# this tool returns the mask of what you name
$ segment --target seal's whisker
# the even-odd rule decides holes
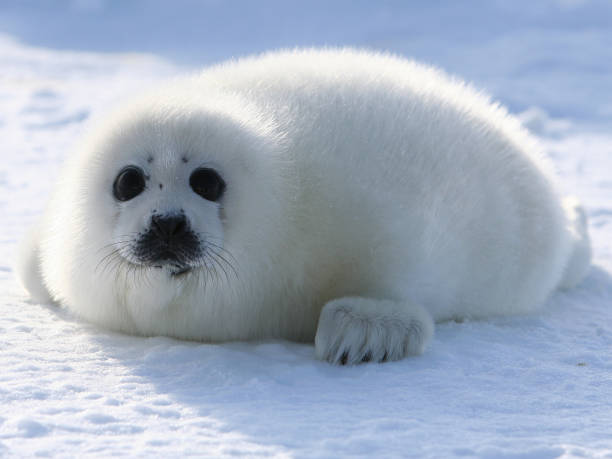
[[[230,277],[227,271],[223,266],[224,263],[230,270],[237,279],[238,275],[234,267],[231,262],[230,262],[225,258],[214,250],[209,247],[207,249],[211,255],[217,262],[226,275],[226,279],[229,283]]]
[[[238,264],[237,260],[236,259],[231,252],[222,246],[210,241],[207,235],[206,244],[206,245],[214,247],[214,248],[223,253],[227,255],[234,263]]]
[[[118,248],[109,253],[105,256],[99,261],[94,269],[94,274],[98,270],[101,265],[103,269],[102,269],[101,273],[104,273],[110,262],[114,260],[116,258],[121,258],[117,255],[119,255],[120,249]]]
[[[227,271],[224,267],[223,265],[215,254],[211,252],[209,255],[210,260],[212,261],[214,266],[218,266],[221,270],[224,273],[226,282],[229,282],[229,276]]]

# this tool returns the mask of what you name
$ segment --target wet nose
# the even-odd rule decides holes
[[[187,229],[187,222],[184,215],[152,215],[151,228],[157,236],[165,240],[169,240],[185,234]]]

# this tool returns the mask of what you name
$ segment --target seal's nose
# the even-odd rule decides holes
[[[184,235],[187,230],[187,223],[185,215],[152,215],[151,228],[156,235],[161,239],[168,241],[171,239]]]

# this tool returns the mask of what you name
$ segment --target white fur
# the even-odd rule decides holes
[[[50,298],[89,320],[123,332],[213,341],[257,339],[271,337],[310,341],[316,336],[316,355],[321,359],[343,363],[400,358],[421,352],[433,333],[433,321],[527,312],[539,306],[556,287],[576,284],[585,274],[591,258],[584,214],[574,202],[562,206],[536,145],[516,121],[482,95],[434,69],[392,56],[348,50],[310,50],[273,53],[216,66],[195,77],[176,81],[118,111],[89,136],[70,159],[64,175],[39,226],[26,241],[19,266],[20,279],[36,300]],[[221,246],[228,261],[175,278],[163,270],[130,265],[125,257],[109,254],[146,225],[154,208],[172,211],[183,207],[193,226]],[[219,204],[203,200],[189,189],[189,173],[199,165],[214,166],[227,181],[227,192]],[[145,192],[130,202],[117,203],[112,196],[112,183],[119,169],[134,163],[151,176]]]

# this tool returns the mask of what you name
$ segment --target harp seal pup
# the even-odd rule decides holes
[[[211,342],[273,338],[315,342],[315,356],[339,364],[394,360],[421,353],[432,337],[435,321],[523,313],[537,309],[556,288],[569,288],[583,279],[591,260],[585,213],[574,199],[561,200],[537,145],[514,118],[475,90],[435,69],[399,57],[347,49],[281,51],[229,62],[175,81],[122,107],[93,129],[67,162],[65,172],[41,221],[24,242],[19,263],[20,280],[36,301],[54,301],[93,323],[119,331],[143,335],[161,335]]]

